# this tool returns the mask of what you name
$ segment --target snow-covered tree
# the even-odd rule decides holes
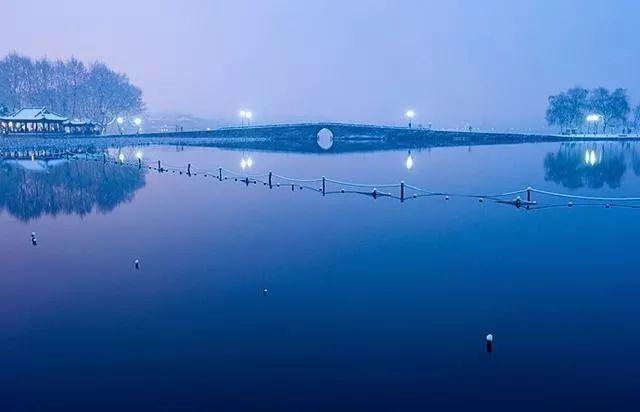
[[[0,103],[6,106],[10,111],[29,106],[37,107],[44,106],[53,111],[72,118],[84,118],[96,122],[104,127],[118,115],[135,114],[144,110],[141,90],[130,83],[126,75],[115,72],[103,63],[97,62],[88,66],[74,58],[64,61],[60,60],[54,61],[47,59],[32,59],[13,53],[0,60]]]
[[[549,97],[549,105],[546,114],[546,118],[549,125],[558,125],[562,131],[568,132],[581,127],[584,120],[588,91],[585,88],[575,87],[559,94]]]

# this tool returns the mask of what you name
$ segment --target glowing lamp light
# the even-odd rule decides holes
[[[123,153],[119,153],[118,158],[120,162],[124,162],[125,158],[125,157]]]
[[[142,122],[142,119],[138,117],[134,119],[134,123],[136,126],[140,126]]]
[[[122,117],[117,117],[117,119],[116,120],[119,125],[122,125],[124,122],[124,118]]]
[[[250,168],[252,167],[253,163],[253,161],[251,157],[247,157],[246,162],[247,167]]]
[[[245,118],[246,117],[246,113],[248,113],[244,110],[240,110],[239,115],[241,118]]]
[[[407,112],[405,114],[407,118],[412,119],[415,117],[415,112],[412,110],[407,110]]]
[[[246,169],[247,165],[247,161],[243,158],[240,163],[240,165],[243,170]]]
[[[138,150],[135,155],[138,160],[142,159],[143,155],[142,151],[140,150]]]
[[[601,117],[601,115],[593,113],[586,116],[586,121],[589,122],[596,122],[600,121]]]
[[[252,117],[252,113],[251,111],[247,111],[245,112],[245,116],[247,119],[251,119]]]
[[[597,155],[595,151],[596,150],[587,150],[585,153],[585,163],[589,166],[595,166],[598,162]]]
[[[410,151],[409,151],[405,164],[407,169],[410,170],[413,168],[414,164],[414,161]]]

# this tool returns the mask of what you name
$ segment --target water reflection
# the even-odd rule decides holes
[[[50,160],[8,160],[0,162],[0,211],[4,210],[22,221],[28,221],[45,215],[74,214],[83,216],[95,210],[101,213],[107,213],[123,202],[132,200],[136,191],[145,185],[144,171],[137,168],[119,166],[108,162],[78,161],[62,159],[52,159]]]
[[[405,163],[406,168],[409,170],[411,170],[412,169],[414,165],[414,161],[412,156],[411,151],[409,151]]]
[[[586,187],[595,189],[602,188],[605,184],[610,188],[615,189],[620,187],[621,180],[627,169],[624,146],[617,144],[599,144],[567,143],[562,145],[556,153],[550,152],[544,158],[545,180],[552,181],[565,187],[571,189]]]
[[[640,147],[636,146],[634,146],[631,152],[631,163],[633,171],[636,176],[640,176]]]

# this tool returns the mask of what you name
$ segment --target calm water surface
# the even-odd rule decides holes
[[[422,198],[405,202],[348,194],[324,196],[310,190],[275,189],[210,178],[156,172],[89,161],[61,161],[44,167],[25,162],[0,163],[0,352],[2,356],[0,391],[4,410],[42,409],[272,410],[636,410],[640,396],[640,299],[639,209],[568,206],[561,199],[538,199],[546,205],[557,204],[563,207],[527,211],[506,205],[461,198]],[[496,193],[527,187],[597,196],[640,195],[640,147],[630,143],[552,144],[443,148],[411,152],[415,167],[406,169],[407,151],[325,155],[284,154],[157,146],[141,148],[146,161],[161,159],[165,165],[215,170],[219,165],[238,170],[242,157],[252,157],[251,173],[275,172],[302,178],[326,177],[374,184],[404,181],[435,190],[470,193]],[[484,339],[489,332],[495,335],[494,353],[486,353]],[[131,159],[137,148],[123,148],[121,152]],[[37,232],[38,246],[31,246],[30,232]]]

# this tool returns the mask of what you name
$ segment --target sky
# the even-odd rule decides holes
[[[14,51],[34,57],[66,58],[74,56],[87,62],[99,60],[126,74],[142,89],[149,111],[172,111],[235,122],[242,107],[251,110],[257,123],[312,121],[337,121],[403,125],[406,109],[416,110],[415,123],[447,128],[466,127],[527,130],[543,127],[547,97],[572,86],[627,88],[633,105],[640,103],[640,46],[636,28],[640,19],[640,2],[633,0],[592,1],[588,0],[437,0],[116,0],[93,2],[82,0],[3,0],[0,9],[0,55]]]

